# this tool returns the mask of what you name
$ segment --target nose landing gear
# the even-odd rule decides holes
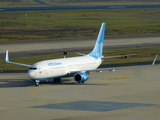
[[[40,81],[38,80],[33,81],[35,82],[35,86],[39,87],[39,85]]]

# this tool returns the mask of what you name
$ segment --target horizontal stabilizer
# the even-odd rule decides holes
[[[83,56],[86,56],[86,54],[80,53],[75,53]]]

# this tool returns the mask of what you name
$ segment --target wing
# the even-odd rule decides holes
[[[73,74],[79,72],[90,72],[94,71],[98,72],[106,70],[113,71],[117,69],[123,69],[136,68],[149,67],[153,66],[154,64],[155,66],[155,63],[158,57],[158,54],[157,54],[153,61],[151,65],[135,66],[121,67],[105,68],[102,68],[89,70],[75,71],[71,71],[67,74]]]
[[[26,67],[31,67],[31,65],[23,64],[14,62],[10,62],[9,59],[8,49],[6,52],[6,57],[5,61],[8,63],[14,64]]]
[[[104,68],[100,69],[88,70],[86,72],[99,71],[108,70],[112,71],[118,69],[123,69],[136,68],[149,67],[153,66],[153,64],[154,66],[157,59],[158,55],[159,54],[157,54],[153,61],[151,65],[138,66],[134,66],[122,67],[117,67],[113,68],[115,67],[111,68]]]
[[[122,55],[114,56],[102,57],[103,58],[111,58],[122,57],[126,57],[131,56],[136,54],[129,54],[127,55]],[[88,54],[79,53],[77,53],[79,52],[75,53],[83,56],[86,56]]]

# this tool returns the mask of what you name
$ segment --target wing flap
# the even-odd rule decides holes
[[[126,57],[131,56],[136,54],[129,54],[127,55],[122,55],[114,56],[102,57],[103,58],[111,58],[122,57]]]

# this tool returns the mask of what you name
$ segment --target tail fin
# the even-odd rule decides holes
[[[100,30],[98,35],[97,40],[95,44],[94,48],[88,55],[96,57],[101,58],[103,57],[102,53],[103,51],[103,47],[104,39],[105,29],[106,23],[102,23]]]

